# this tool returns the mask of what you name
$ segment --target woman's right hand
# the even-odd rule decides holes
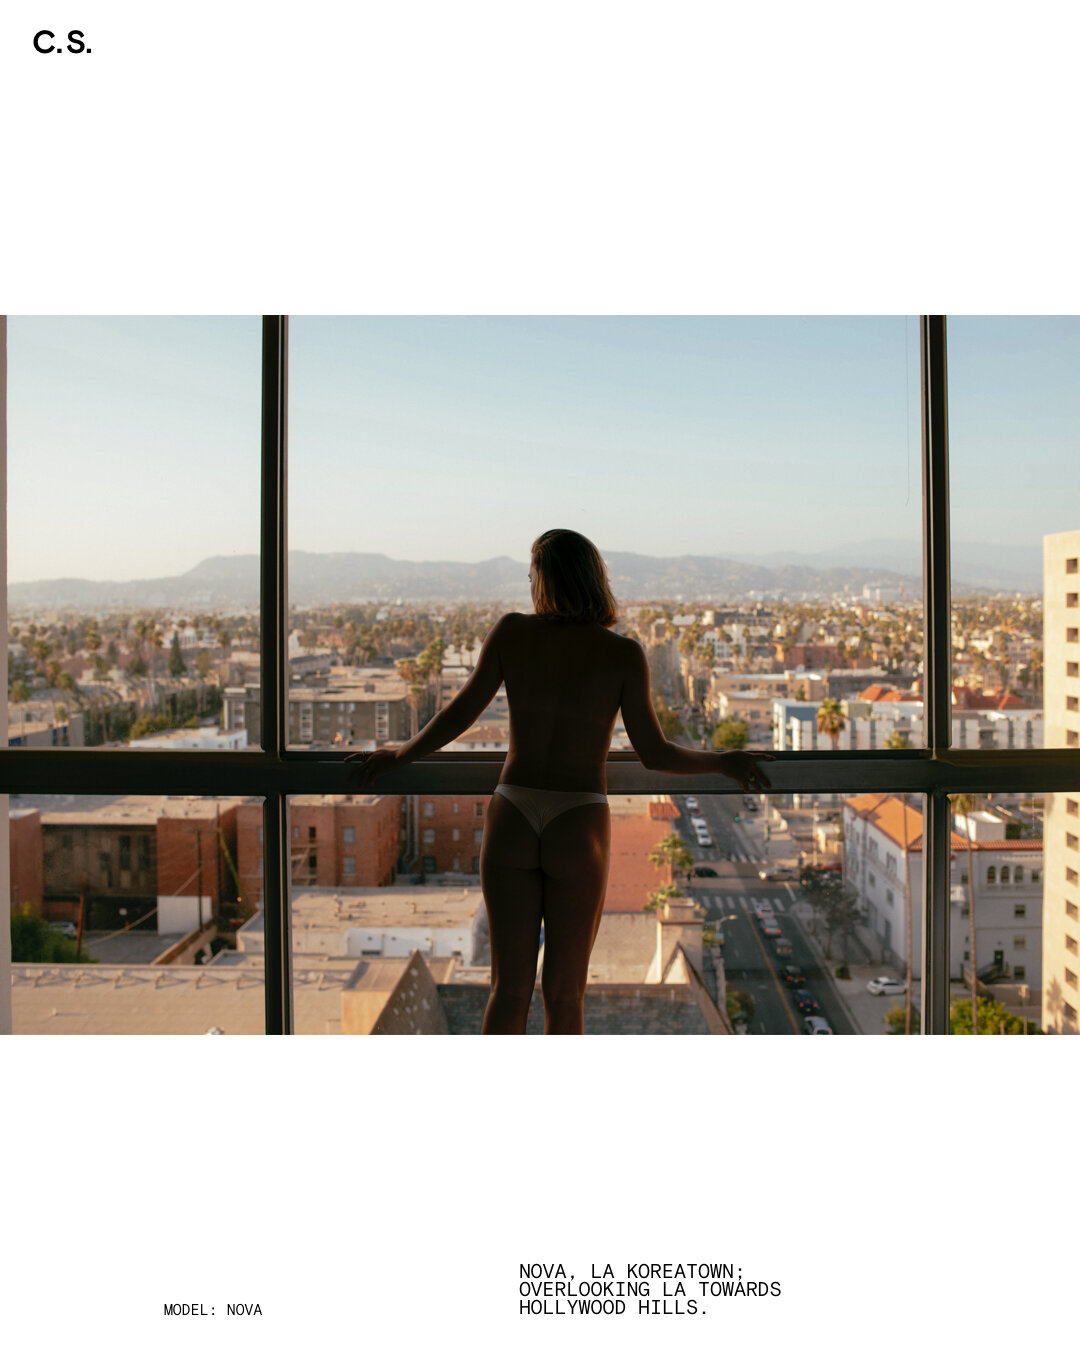
[[[774,755],[764,752],[738,751],[729,751],[720,753],[719,771],[738,782],[745,792],[756,792],[767,791],[771,786],[768,776],[763,768],[758,767],[761,761],[771,761],[775,759]]]
[[[377,777],[401,765],[398,749],[385,747],[370,751],[361,751],[345,757],[345,763],[353,763],[357,766],[349,770],[349,778],[355,792],[361,793],[370,791]]]

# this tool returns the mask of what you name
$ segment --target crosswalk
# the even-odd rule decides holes
[[[697,894],[695,898],[707,911],[731,914],[743,912],[753,915],[755,903],[766,903],[775,913],[782,914],[787,913],[791,906],[791,902],[774,894],[767,896],[758,896],[742,893],[730,894],[711,892]]]

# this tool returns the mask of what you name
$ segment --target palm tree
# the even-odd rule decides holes
[[[411,736],[415,737],[418,732],[418,709],[420,696],[423,692],[423,686],[419,681],[419,668],[415,660],[411,658],[403,658],[395,662],[396,669],[408,687],[407,700],[411,716]]]
[[[833,750],[837,749],[839,736],[847,724],[846,718],[842,710],[840,700],[833,698],[827,698],[822,701],[817,713],[817,726],[818,732],[829,736],[833,743]]]
[[[979,794],[956,794],[951,799],[954,815],[961,814],[965,816],[968,864],[969,942],[970,947],[972,1018],[972,1034],[978,1034],[977,975],[975,914],[974,895],[974,875],[972,841],[973,824],[971,816],[978,807],[980,800]]]
[[[678,872],[683,873],[688,881],[694,862],[693,856],[679,834],[673,831],[666,835],[648,856],[656,868],[669,868],[672,875]],[[679,894],[676,888],[675,894]]]

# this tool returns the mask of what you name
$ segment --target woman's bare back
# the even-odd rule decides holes
[[[606,792],[605,764],[620,703],[630,641],[596,624],[574,624],[540,619],[537,615],[513,614],[504,626],[499,651],[510,714],[510,746],[499,781],[539,789]]]

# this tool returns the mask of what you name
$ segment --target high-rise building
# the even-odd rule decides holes
[[[1080,790],[1047,796],[1045,818],[1045,882],[1043,912],[1043,1029],[1048,1032],[1075,1034],[1080,1030],[1080,824]],[[1080,747],[1080,530],[1049,535],[1044,537],[1044,674],[1045,744],[1047,748]]]

